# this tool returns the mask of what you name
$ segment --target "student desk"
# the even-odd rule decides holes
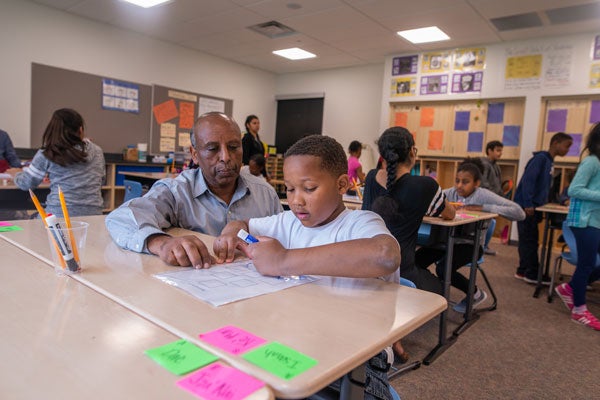
[[[157,364],[144,354],[145,350],[163,345],[179,339],[176,335],[127,309],[73,279],[56,276],[52,267],[1,239],[0,252],[3,256],[0,271],[0,313],[3,319],[0,352],[4,361],[0,381],[0,386],[5,396],[12,398],[29,398],[62,399],[158,398],[189,399],[194,398],[189,393],[177,387],[175,383],[179,378]],[[267,387],[253,394],[255,399],[267,399],[273,396]]]
[[[7,184],[0,183],[0,210],[35,210],[35,207],[27,190],[22,190],[14,184],[13,180],[7,180]],[[49,185],[48,183],[44,183],[33,190],[40,202],[44,203],[48,194],[50,193]]]
[[[156,181],[167,178],[174,178],[179,174],[175,173],[175,174],[167,172],[145,172],[123,171],[119,171],[118,174],[123,175],[127,179],[139,182],[144,186],[148,186],[149,189]]]
[[[568,206],[564,206],[559,204],[550,203],[543,206],[535,208],[535,210],[543,213],[545,220],[542,243],[540,261],[538,265],[537,283],[534,292],[533,297],[537,298],[543,288],[542,282],[544,273],[548,274],[553,242],[554,231],[562,228],[552,224],[551,220],[553,216],[564,215],[565,217],[568,213]]]
[[[444,298],[438,295],[374,279],[357,279],[324,277],[316,282],[237,302],[218,307],[214,307],[195,298],[183,291],[162,282],[151,275],[179,269],[165,264],[158,257],[121,250],[109,237],[102,216],[73,218],[90,222],[83,269],[75,278],[147,319],[175,334],[211,351],[235,367],[267,383],[278,398],[301,398],[312,394],[361,365],[384,348],[417,328],[444,310],[447,304]],[[318,365],[289,381],[277,377],[241,359],[198,340],[198,334],[225,326],[234,325],[270,341],[277,341],[318,360]],[[41,220],[18,221],[23,231],[0,233],[2,238],[44,260],[50,259],[50,250]],[[177,235],[195,233],[175,228],[171,233]],[[212,248],[212,237],[197,234]]]
[[[445,220],[435,217],[424,217],[423,222],[429,224],[448,228],[446,240],[445,274],[444,285],[444,296],[448,301],[450,292],[452,263],[454,245],[457,239],[455,236],[457,227],[469,224],[475,224],[475,237],[473,238],[474,248],[469,277],[470,281],[466,312],[464,316],[464,321],[454,332],[449,338],[447,334],[447,321],[448,309],[444,310],[440,316],[438,344],[434,348],[425,358],[423,362],[426,366],[430,364],[454,343],[458,335],[471,325],[479,316],[472,313],[472,300],[474,293],[475,282],[477,270],[476,266],[479,258],[478,253],[482,226],[485,221],[497,217],[497,214],[483,212],[467,211],[464,213],[457,213],[456,219],[450,220]]]

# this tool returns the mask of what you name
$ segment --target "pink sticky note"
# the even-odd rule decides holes
[[[4,227],[11,226],[14,224],[8,222],[2,221],[0,221],[0,227]]]
[[[235,400],[244,398],[264,386],[264,383],[240,371],[217,362],[209,365],[193,373],[178,381],[177,385],[195,395],[208,400]]]
[[[267,342],[266,340],[256,336],[239,328],[232,326],[226,326],[219,329],[199,335],[202,340],[214,346],[222,349],[234,355],[238,355]]]

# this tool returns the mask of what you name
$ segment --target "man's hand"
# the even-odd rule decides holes
[[[212,255],[210,255],[206,246],[198,237],[191,235],[177,237],[173,237],[163,234],[151,235],[147,240],[147,248],[151,253],[159,256],[162,260],[171,265],[187,267],[192,266],[196,268],[210,268],[213,261]]]

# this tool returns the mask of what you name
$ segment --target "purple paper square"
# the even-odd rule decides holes
[[[567,109],[554,109],[548,111],[546,132],[562,132],[566,129],[567,115]]]
[[[490,103],[488,107],[487,123],[503,123],[504,110],[505,104],[503,103]]]
[[[510,125],[506,125],[508,126],[504,126],[503,132],[503,136],[502,141],[505,147],[515,147],[519,146],[520,130],[520,126]]]
[[[455,121],[454,130],[457,131],[466,131],[469,129],[470,115],[470,111],[457,111],[455,114]]]
[[[468,136],[467,151],[468,152],[482,152],[483,150],[483,132],[469,132]]]

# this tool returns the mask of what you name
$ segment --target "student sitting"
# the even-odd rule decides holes
[[[25,190],[37,187],[47,175],[50,180],[50,192],[46,200],[46,212],[62,217],[62,210],[59,199],[58,187],[63,191],[70,216],[95,215],[101,215],[103,208],[103,198],[100,190],[106,174],[104,156],[101,148],[84,137],[84,120],[77,111],[70,109],[60,109],[55,111],[42,137],[42,148],[35,154],[30,166],[24,172],[18,172],[14,177],[14,182],[20,189]]]
[[[236,248],[240,248],[253,262],[260,274],[275,276],[295,276],[307,274],[363,278],[368,277],[386,277],[398,282],[397,268],[400,262],[400,248],[380,217],[375,212],[345,209],[342,197],[350,185],[347,173],[346,157],[342,146],[330,137],[314,135],[298,140],[285,154],[283,171],[290,210],[270,217],[253,218],[248,221],[231,221],[223,230],[222,235],[215,240],[213,250],[219,262],[232,262]],[[367,363],[367,382],[365,398],[391,399],[387,377],[387,354],[383,351]],[[259,239],[258,243],[247,245],[236,236],[240,229],[244,229]],[[372,393],[381,393],[381,397],[374,397]]]
[[[250,157],[249,164],[242,166],[241,171],[240,169],[240,174],[247,176],[251,175],[268,180],[263,174],[266,166],[266,162],[265,157],[261,154],[255,154]]]
[[[517,204],[486,189],[480,188],[482,167],[479,159],[466,159],[458,168],[455,183],[455,187],[443,190],[449,201],[465,204],[457,210],[469,210],[496,213],[510,220],[522,220],[526,217],[523,209]],[[454,245],[451,281],[451,285],[468,294],[469,279],[456,271],[472,261],[474,245],[470,243],[458,243]],[[444,274],[444,257],[447,250],[433,247],[422,247],[416,252],[415,259],[416,264],[423,268],[427,268],[432,263],[437,262],[436,272],[441,279],[445,279]],[[475,287],[474,298],[472,303],[474,308],[487,298],[486,292],[479,288]],[[466,312],[466,297],[454,306],[454,310],[461,313]],[[482,244],[478,242],[478,259],[483,253]],[[485,238],[485,234],[481,234],[481,239]]]

